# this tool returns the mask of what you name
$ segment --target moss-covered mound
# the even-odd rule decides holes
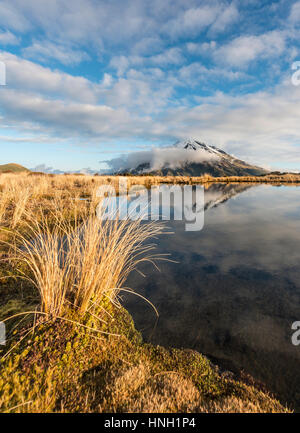
[[[34,330],[24,330],[0,353],[2,357],[0,368],[0,411],[5,412],[205,412],[283,412],[287,411],[280,403],[263,392],[222,375],[205,357],[194,351],[170,349],[143,343],[140,334],[135,330],[131,317],[125,310],[114,307],[99,319],[94,316],[84,319],[84,327],[71,321],[76,319],[70,315],[68,321],[58,320],[54,323],[42,323],[35,326]]]

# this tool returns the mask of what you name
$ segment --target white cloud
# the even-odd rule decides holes
[[[0,51],[0,61],[5,62],[7,69],[7,84],[9,89],[14,89],[24,93],[28,92],[32,98],[33,94],[46,100],[50,98],[56,100],[64,101],[67,103],[78,101],[76,102],[98,105],[108,105],[116,108],[122,106],[129,110],[140,108],[147,113],[159,110],[165,106],[172,92],[172,88],[169,83],[163,80],[164,75],[159,68],[150,68],[144,73],[132,69],[128,71],[128,78],[124,78],[114,79],[109,73],[104,73],[103,78],[98,83],[94,83],[83,77],[75,77],[69,74],[47,68],[9,53]]]
[[[127,78],[119,78],[104,96],[107,104],[114,107],[123,107],[131,111],[136,109],[142,113],[142,115],[149,114],[153,114],[160,111],[165,108],[173,91],[172,87],[165,81],[154,83],[151,78],[139,73],[135,74],[133,70],[130,70]]]
[[[245,66],[259,58],[270,58],[279,56],[284,52],[285,46],[285,34],[279,31],[273,31],[257,36],[241,36],[233,40],[227,44],[215,49],[213,56],[217,62],[226,63],[234,67],[240,67]]]
[[[63,97],[74,100],[80,100],[84,102],[96,102],[97,98],[97,86],[90,82],[85,77],[77,77],[58,71],[53,71],[49,68],[47,68],[9,53],[0,51],[0,60],[6,64],[7,74],[7,85],[9,88],[32,91],[41,94],[55,95],[59,97]]]
[[[80,173],[90,175],[92,175],[98,172],[99,172],[99,170],[95,170],[90,168],[90,167],[80,169],[80,170],[67,171],[63,171],[46,165],[47,164],[40,164],[32,168],[30,168],[30,170],[36,172],[40,172],[52,174],[56,174],[73,173]]]
[[[178,72],[179,77],[182,81],[182,83],[186,85],[187,83],[191,86],[198,86],[202,82],[208,82],[224,80],[233,81],[247,78],[247,75],[242,72],[238,71],[234,71],[223,68],[217,67],[208,68],[199,62],[195,62],[181,68]]]
[[[161,38],[160,39],[157,35],[156,37],[149,37],[143,38],[137,42],[133,45],[132,52],[137,55],[150,55],[154,53],[161,52],[163,49],[164,43]]]
[[[195,36],[212,26],[214,32],[224,31],[235,22],[238,12],[234,5],[223,1],[175,0],[122,0],[109,0],[75,0],[71,2],[64,0],[58,0],[50,2],[43,2],[35,0],[2,0],[0,7],[0,24],[8,29],[21,32],[32,31],[37,28],[45,38],[59,45],[88,47],[107,52],[114,45],[130,45],[129,54],[146,55],[155,54],[163,50],[167,39],[174,41],[175,38],[187,35]]]
[[[111,86],[113,82],[113,78],[110,74],[106,73],[104,73],[102,83],[101,83],[104,88],[107,88]]]
[[[55,169],[55,168],[48,166],[45,164],[38,164],[37,166],[30,168],[31,171],[38,172],[48,173],[55,174],[63,174],[64,172],[60,170]]]
[[[117,0],[106,1],[102,0],[97,1],[91,0],[75,0],[71,3],[64,0],[58,0],[51,2],[42,2],[38,0],[2,0],[0,7],[0,23],[7,27],[22,31],[38,27],[48,36],[50,40],[62,42],[61,34],[65,42],[79,43],[83,45],[90,44],[102,47],[103,39],[108,43],[123,42],[139,34],[150,36],[157,27],[157,23],[149,13],[149,1],[142,2],[138,0],[125,0],[121,2]]]
[[[20,135],[24,137],[27,132],[55,140],[60,140],[65,137],[85,144],[87,140],[95,142],[109,139],[128,138],[139,138],[156,141],[173,140],[191,135],[209,143],[222,147],[251,162],[265,165],[278,159],[286,165],[290,161],[300,161],[300,138],[299,121],[300,115],[299,96],[300,88],[292,86],[290,77],[272,92],[260,92],[238,96],[232,96],[217,92],[214,96],[205,98],[195,97],[197,105],[193,107],[181,103],[176,106],[169,104],[173,90],[173,78],[158,68],[151,68],[143,72],[130,69],[126,78],[114,79],[107,73],[99,84],[92,83],[83,77],[76,77],[46,68],[8,53],[0,52],[0,59],[7,64],[8,78],[8,85],[1,89],[1,126],[17,127]],[[188,83],[201,74],[205,80],[211,74],[223,73],[222,69],[215,68],[210,70],[198,62],[180,69],[178,76],[180,80]],[[229,72],[228,79],[239,78]]]
[[[299,128],[300,108],[299,104],[300,88],[295,88],[288,80],[271,93],[263,92],[233,97],[219,93],[212,97],[202,98],[196,107],[166,108],[164,113],[154,118],[140,114],[136,115],[123,108],[115,109],[109,106],[52,100],[32,94],[18,92],[7,89],[1,89],[1,106],[5,113],[5,123],[13,125],[17,123],[21,129],[24,123],[36,125],[38,132],[54,136],[82,138],[89,136],[91,140],[100,140],[139,137],[150,140],[160,141],[168,139],[183,138],[189,135],[197,137],[202,141],[221,147],[252,163],[267,165],[279,161],[285,165],[291,162],[296,166],[298,161],[300,166],[300,132]]]
[[[22,50],[24,56],[30,58],[35,59],[42,62],[49,62],[49,60],[56,60],[65,65],[77,64],[84,60],[88,60],[89,56],[85,52],[72,49],[66,46],[55,44],[48,41],[36,41],[30,46]]]
[[[4,45],[18,45],[20,41],[19,40],[14,34],[9,31],[0,31],[0,44]]]
[[[29,31],[38,29],[41,39],[25,49],[25,55],[45,61],[53,58],[67,65],[79,63],[84,57],[85,50],[103,53],[105,59],[115,54],[106,70],[101,65],[98,82],[46,68],[8,53],[0,53],[0,59],[7,64],[7,87],[1,90],[1,122],[17,125],[20,131],[29,126],[54,137],[67,136],[75,139],[88,136],[95,141],[108,137],[140,137],[152,140],[167,140],[193,135],[221,146],[235,149],[235,153],[258,162],[277,157],[287,160],[300,156],[296,144],[300,142],[299,124],[299,90],[282,84],[274,93],[268,92],[251,94],[235,97],[218,94],[211,98],[198,99],[198,106],[191,107],[184,98],[175,93],[175,86],[182,85],[192,86],[198,80],[237,79],[244,77],[242,69],[258,59],[275,59],[284,54],[286,60],[288,48],[294,58],[297,54],[296,48],[288,47],[288,32],[279,30],[252,35],[253,21],[245,23],[247,32],[224,45],[220,45],[219,33],[227,31],[238,18],[237,2],[187,0],[118,0],[104,1],[84,0],[45,2],[38,0],[3,0],[0,4],[0,22],[7,30],[3,39],[12,40],[15,32],[17,36],[28,30],[28,38],[37,35]],[[216,62],[205,66],[199,61],[187,65],[188,56],[182,51],[186,38],[190,41],[187,45],[188,53],[210,56]],[[300,3],[292,5],[289,21],[284,23],[296,38]],[[203,31],[214,41],[195,44],[192,39]],[[183,37],[182,46],[175,43]],[[256,32],[262,27],[257,23]],[[275,61],[269,66],[276,67]]]
[[[17,122],[20,128],[23,122],[34,125],[38,125],[39,129],[58,136],[79,138],[88,137],[127,137],[138,136],[147,129],[146,125],[150,122],[150,118],[140,118],[129,114],[124,108],[117,109],[104,105],[97,105],[74,102],[68,102],[61,100],[54,100],[32,94],[6,89],[1,90],[1,100],[2,110],[5,110],[5,123],[13,125]]]
[[[122,76],[129,67],[130,66],[130,62],[128,57],[122,56],[115,56],[111,58],[109,66],[117,70],[117,74],[118,76]]]
[[[0,135],[0,141],[4,143],[4,142],[9,143],[40,143],[48,143],[53,144],[63,140],[59,140],[56,138],[50,138],[49,136],[45,135],[32,135],[28,136],[23,133],[22,136],[18,136],[12,135],[14,136],[7,135],[9,136]]]
[[[181,49],[178,47],[171,47],[158,54],[151,56],[140,56],[136,55],[128,56],[121,55],[112,57],[109,64],[109,67],[115,69],[119,77],[123,76],[131,67],[151,67],[156,66],[165,67],[169,65],[178,65],[184,62],[185,59]]]
[[[294,24],[300,24],[300,3],[299,1],[295,3],[294,3],[291,8],[289,19],[289,21],[293,23]]]
[[[210,29],[211,33],[219,33],[223,31],[229,26],[231,25],[238,20],[239,16],[239,13],[237,7],[232,3],[230,6],[222,10],[215,21],[212,25]]]
[[[173,47],[161,53],[151,57],[147,59],[149,63],[156,64],[161,66],[165,66],[171,64],[172,65],[180,64],[184,61],[184,57],[180,48],[176,47]]]
[[[172,169],[182,167],[188,163],[198,163],[206,161],[210,161],[218,159],[218,156],[213,154],[208,154],[207,152],[199,150],[198,151],[182,149],[171,146],[172,147],[157,148],[153,148],[147,151],[133,152],[129,154],[124,154],[119,157],[105,161],[111,170],[113,171],[125,170],[135,168],[141,164],[149,164],[149,168],[145,169],[145,172],[152,170],[158,170],[166,166]]]
[[[190,37],[194,37],[210,27],[211,31],[216,33],[224,30],[234,22],[237,20],[238,14],[238,10],[233,4],[227,5],[220,3],[214,3],[212,4],[208,4],[196,7],[192,7],[184,11],[175,18],[169,20],[163,27],[164,32],[172,36],[173,38],[183,36],[188,34]]]
[[[265,165],[280,161],[284,163],[292,162],[300,166],[300,132],[299,127],[300,109],[299,104],[300,88],[295,88],[288,79],[276,88],[274,92],[262,92],[234,97],[220,93],[210,98],[202,98],[201,103],[197,107],[189,108],[179,108],[170,110],[164,119],[157,128],[156,132],[162,135],[172,131],[176,132],[177,137],[185,138],[186,134],[197,137],[203,141],[234,152],[238,156],[254,163]]]
[[[186,44],[186,45],[188,52],[192,53],[193,54],[202,54],[209,53],[215,50],[215,49],[217,45],[215,41],[211,41],[208,43],[209,42],[202,43],[198,43],[190,42]]]
[[[4,27],[12,29],[16,31],[25,31],[30,29],[30,24],[28,20],[24,16],[18,8],[14,5],[10,2],[4,1],[0,3],[0,24]]]

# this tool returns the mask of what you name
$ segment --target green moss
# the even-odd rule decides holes
[[[278,402],[241,383],[223,378],[207,358],[194,351],[170,349],[143,343],[140,333],[136,331],[131,316],[123,309],[115,309],[110,306],[110,315],[105,315],[108,324],[94,332],[77,324],[58,320],[53,324],[42,323],[32,332],[25,336],[13,350],[11,350],[17,341],[13,341],[5,349],[7,357],[2,349],[0,384],[0,410],[21,412],[86,411],[98,410],[103,402],[109,402],[111,397],[109,389],[111,378],[127,366],[148,365],[152,376],[170,371],[175,372],[192,381],[204,398],[217,401],[224,396],[235,396],[253,402],[260,400],[265,401],[266,409],[270,407],[283,411],[284,409]],[[98,326],[99,321],[91,316],[86,316],[82,323],[88,327]],[[121,336],[104,335],[100,332],[108,327],[110,332]],[[76,319],[71,312],[67,319]]]

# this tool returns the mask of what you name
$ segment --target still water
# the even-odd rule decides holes
[[[157,253],[168,253],[176,263],[166,262],[159,263],[160,273],[149,264],[141,268],[146,278],[135,272],[128,278],[127,285],[148,298],[159,310],[159,320],[144,301],[131,295],[123,301],[133,316],[136,326],[142,333],[146,341],[161,345],[194,349],[206,355],[223,368],[234,372],[245,371],[261,382],[284,403],[300,410],[300,346],[293,346],[291,339],[292,333],[291,326],[293,322],[300,321],[300,187],[261,185],[257,186],[214,184],[205,190],[205,213],[203,230],[196,232],[186,232],[184,221],[170,221],[166,224],[174,233],[161,236],[157,241]]]

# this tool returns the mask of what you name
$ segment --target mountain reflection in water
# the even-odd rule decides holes
[[[166,224],[175,233],[162,236],[158,241],[157,252],[171,254],[170,258],[178,263],[160,263],[160,273],[148,264],[140,268],[146,275],[146,279],[136,272],[131,275],[126,283],[155,304],[160,314],[157,324],[154,314],[146,303],[129,294],[124,300],[125,305],[134,317],[136,327],[141,330],[145,339],[157,344],[195,349],[205,354],[227,369],[234,371],[243,370],[262,382],[285,403],[300,410],[300,346],[293,346],[291,342],[291,324],[300,318],[300,187],[262,185],[256,186],[240,184],[213,184],[205,189],[205,216],[204,228],[198,232],[184,232],[184,221],[171,221]]]

